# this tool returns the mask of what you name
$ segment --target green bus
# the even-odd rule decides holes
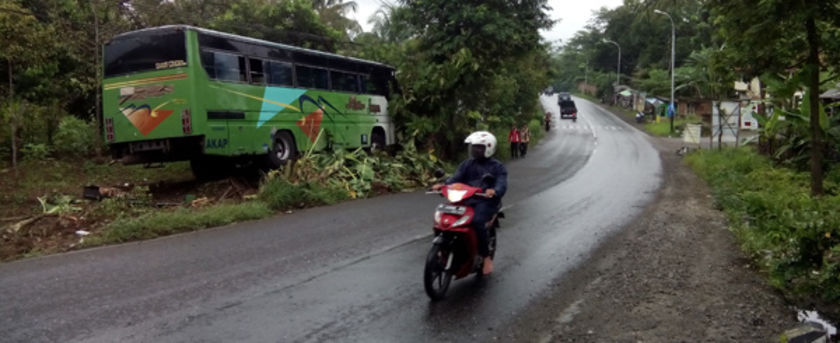
[[[176,25],[151,28],[124,33],[113,38],[104,48],[103,113],[104,135],[114,158],[128,164],[179,161],[190,161],[195,175],[209,175],[220,167],[222,159],[266,161],[270,167],[279,167],[309,148],[323,149],[330,145],[336,148],[381,148],[394,143],[394,126],[388,114],[387,90],[394,77],[394,68],[384,64],[189,26]]]

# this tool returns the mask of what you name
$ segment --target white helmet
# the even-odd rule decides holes
[[[495,152],[497,144],[497,140],[495,136],[491,133],[486,131],[478,131],[471,134],[466,138],[464,142],[471,145],[485,145],[485,157],[488,158],[492,157]]]

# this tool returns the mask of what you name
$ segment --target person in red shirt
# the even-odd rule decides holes
[[[511,153],[511,158],[519,158],[519,144],[521,141],[520,133],[516,126],[514,125],[511,130],[508,139],[510,143]]]

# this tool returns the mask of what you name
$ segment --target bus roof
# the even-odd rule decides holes
[[[192,30],[203,33],[252,43],[261,45],[265,45],[293,51],[301,52],[333,58],[343,59],[355,62],[390,69],[392,70],[396,68],[383,63],[351,57],[344,56],[337,54],[331,53],[289,45],[228,33],[208,29],[187,25],[165,25],[126,32],[116,35],[111,39],[115,39],[130,36],[136,33],[163,30],[179,29]]]

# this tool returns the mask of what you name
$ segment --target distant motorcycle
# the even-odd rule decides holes
[[[641,112],[637,112],[635,116],[635,119],[636,123],[643,123],[645,119],[644,114]]]
[[[478,253],[478,241],[472,225],[474,211],[472,207],[465,205],[466,200],[475,197],[490,197],[481,191],[483,189],[459,183],[444,186],[440,191],[427,192],[427,194],[440,194],[448,200],[448,204],[440,204],[435,211],[434,220],[434,231],[435,237],[431,248],[427,255],[424,271],[424,287],[428,296],[433,300],[439,300],[444,298],[452,278],[460,279],[477,272],[477,277],[482,277],[483,259]],[[488,234],[489,256],[493,259],[496,249],[496,230],[499,226],[498,219],[504,217],[503,212],[498,212],[488,224]]]

